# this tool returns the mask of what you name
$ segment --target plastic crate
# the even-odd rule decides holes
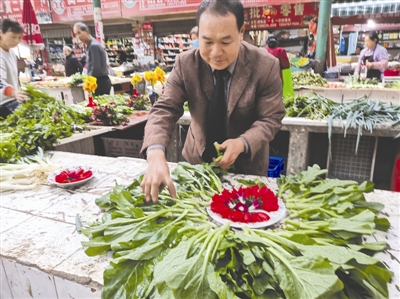
[[[137,158],[144,158],[140,155],[140,151],[144,140],[134,140],[128,139],[114,138],[102,137],[103,142],[105,150],[106,156],[113,157],[119,157],[121,156]]]
[[[269,160],[268,177],[278,178],[284,171],[284,157],[278,156],[271,156],[270,155]]]

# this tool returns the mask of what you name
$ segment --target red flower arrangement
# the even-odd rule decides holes
[[[213,197],[210,205],[211,211],[220,214],[222,218],[229,219],[235,222],[249,223],[269,221],[270,217],[263,211],[270,212],[279,210],[278,199],[272,191],[265,186],[260,187],[257,185],[244,188],[240,187],[237,191],[234,187],[232,191],[224,189],[221,194],[215,194]]]
[[[63,183],[61,184],[67,183],[78,182],[90,178],[93,174],[91,170],[85,170],[81,168],[79,168],[75,170],[65,170],[55,176],[55,181],[58,183]]]

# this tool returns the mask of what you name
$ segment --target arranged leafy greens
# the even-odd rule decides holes
[[[296,176],[289,176],[278,178],[279,190],[278,195],[285,201],[291,216],[284,224],[272,230],[253,230],[245,228],[241,231],[230,230],[229,223],[219,227],[210,221],[204,208],[210,200],[212,194],[222,192],[222,183],[209,164],[197,165],[179,163],[172,173],[177,185],[178,199],[172,199],[164,189],[156,204],[147,203],[140,187],[140,179],[125,187],[117,185],[113,191],[97,199],[96,203],[104,212],[102,220],[81,231],[90,239],[83,243],[89,256],[100,255],[112,249],[113,257],[110,266],[104,272],[104,285],[101,298],[181,299],[194,298],[198,299],[279,298],[299,299],[328,298],[388,298],[387,285],[393,276],[379,260],[373,257],[373,252],[385,250],[386,243],[363,243],[363,236],[373,234],[378,230],[387,230],[390,225],[386,219],[377,218],[376,214],[383,208],[382,204],[366,202],[363,193],[374,190],[371,181],[359,185],[354,181],[325,180],[321,177],[327,172],[314,166]],[[263,185],[262,180],[254,181],[245,180],[241,183]]]

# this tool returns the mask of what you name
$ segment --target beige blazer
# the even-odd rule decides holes
[[[228,138],[244,137],[249,145],[249,153],[240,155],[235,163],[235,172],[265,176],[268,169],[269,157],[269,143],[281,127],[281,121],[285,114],[282,96],[282,86],[280,75],[279,61],[263,49],[260,49],[242,41],[231,83],[227,106]],[[167,147],[170,141],[176,122],[183,114],[183,105],[187,100],[192,120],[182,154],[189,163],[196,164],[201,163],[206,141],[205,135],[206,109],[214,88],[214,82],[211,67],[201,58],[198,48],[180,54],[176,58],[175,66],[169,77],[163,94],[150,111],[149,117],[145,130],[142,152],[146,150],[148,146],[155,144],[161,144]]]

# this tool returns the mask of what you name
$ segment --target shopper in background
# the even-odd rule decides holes
[[[192,28],[190,32],[190,36],[192,41],[192,47],[195,48],[199,48],[199,47],[198,30],[199,32],[198,26],[196,26]]]
[[[355,75],[359,74],[362,66],[365,65],[367,68],[367,78],[376,78],[380,81],[383,77],[383,73],[388,66],[388,53],[386,49],[378,44],[379,40],[378,34],[375,32],[371,32],[366,34],[364,39],[366,47],[360,52],[359,61],[354,73]]]
[[[1,24],[0,35],[0,116],[5,118],[14,111],[19,104],[27,99],[27,94],[19,90],[19,83],[17,63],[17,57],[11,48],[17,47],[21,41],[23,33],[23,27],[17,22],[10,19],[4,19]]]
[[[148,168],[141,185],[147,200],[157,201],[159,191],[167,185],[172,198],[177,195],[172,181],[166,159],[165,152],[175,127],[175,123],[183,114],[183,106],[187,101],[191,116],[191,123],[183,151],[184,158],[191,164],[198,164],[204,162],[211,162],[218,156],[213,144],[218,141],[218,149],[224,151],[223,159],[215,163],[225,170],[233,164],[237,173],[252,174],[265,176],[268,170],[269,158],[269,143],[281,127],[281,121],[285,113],[282,97],[282,86],[280,78],[279,61],[265,51],[243,41],[243,35],[245,30],[243,6],[239,0],[206,0],[201,3],[197,13],[200,47],[182,53],[177,56],[175,66],[169,77],[163,94],[152,108],[145,130],[142,152],[147,154]]]
[[[352,56],[356,56],[360,55],[362,48],[361,46],[357,46],[355,52],[350,55]]]
[[[292,74],[288,57],[284,48],[278,47],[278,42],[275,36],[272,34],[268,36],[266,43],[267,43],[266,48],[267,52],[279,59],[280,68],[281,72],[280,72],[282,83],[283,90],[282,95],[283,97],[294,96],[294,91],[292,81]]]
[[[118,46],[119,59],[119,63],[122,65],[125,62],[127,62],[127,54],[123,47],[122,46]]]
[[[66,76],[68,77],[76,73],[82,73],[83,69],[82,65],[76,57],[74,53],[70,47],[68,46],[64,46],[63,48],[63,52],[65,56],[65,65],[64,63]]]
[[[95,92],[95,95],[109,94],[111,89],[111,82],[108,76],[108,69],[106,53],[101,44],[94,38],[90,35],[90,29],[83,23],[79,22],[75,24],[73,28],[75,36],[79,38],[79,40],[87,45],[86,55],[87,57],[87,75],[96,77],[98,87]]]

